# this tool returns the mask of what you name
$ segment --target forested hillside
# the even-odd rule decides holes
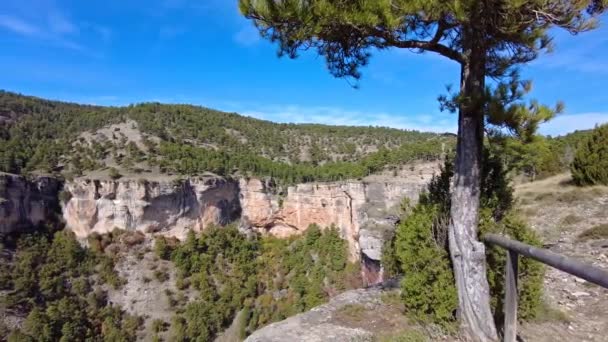
[[[61,172],[77,176],[89,171],[113,167],[123,172],[140,173],[155,167],[162,173],[195,174],[208,171],[223,175],[238,173],[271,176],[289,182],[320,180],[333,180],[362,177],[391,165],[396,165],[416,159],[436,159],[454,144],[453,136],[377,127],[328,126],[313,124],[279,124],[191,105],[166,105],[150,103],[119,107],[88,106],[40,99],[7,92],[0,92],[0,172],[25,173],[34,171]],[[127,129],[141,135],[136,139],[124,133]],[[98,132],[105,127],[106,135]]]

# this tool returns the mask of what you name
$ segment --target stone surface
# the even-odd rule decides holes
[[[58,195],[61,185],[59,181],[50,177],[36,177],[30,180],[20,176],[0,173],[0,233],[10,233],[27,229],[45,222],[48,219],[53,219],[59,208],[59,204]]]
[[[382,289],[378,288],[369,289],[361,289],[345,292],[335,297],[328,303],[314,308],[309,311],[266,326],[250,335],[245,341],[250,342],[290,342],[294,341],[311,342],[334,341],[372,341],[374,334],[365,328],[345,326],[334,319],[338,314],[340,310],[349,305],[360,305],[368,307],[380,305]]]
[[[92,233],[106,233],[115,229],[138,230],[147,233],[158,233],[183,239],[189,230],[200,231],[212,224],[226,224],[237,219],[240,215],[239,188],[237,182],[214,177],[192,178],[181,181],[154,182],[127,180],[107,181],[81,179],[66,183],[65,188],[73,196],[63,207],[63,216],[67,225],[80,238],[85,238]]]

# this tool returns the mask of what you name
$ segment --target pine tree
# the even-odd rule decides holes
[[[462,331],[472,339],[486,341],[497,340],[496,328],[490,317],[489,291],[486,273],[484,245],[477,240],[481,166],[485,122],[507,128],[517,135],[529,136],[541,122],[553,117],[555,111],[534,102],[528,105],[521,101],[524,93],[530,90],[530,83],[518,81],[517,66],[534,60],[540,52],[550,47],[549,29],[554,26],[561,27],[573,33],[582,32],[594,28],[596,18],[608,3],[606,0],[457,0],[453,1],[425,0],[239,0],[240,10],[247,18],[251,19],[263,37],[279,44],[279,54],[295,58],[300,50],[316,49],[317,53],[325,57],[329,71],[336,77],[360,79],[360,68],[368,63],[373,49],[397,48],[436,53],[460,65],[461,69],[461,80],[458,92],[449,98],[441,98],[442,107],[459,113],[457,150],[450,219],[449,242],[458,294]],[[486,85],[486,77],[499,82],[493,89]]]
[[[572,177],[575,183],[582,186],[587,185],[594,185],[599,184],[608,185],[608,124],[603,125],[595,128],[591,136],[579,146],[571,166]]]

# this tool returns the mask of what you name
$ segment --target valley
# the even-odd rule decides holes
[[[406,316],[393,269],[387,275],[385,249],[399,226],[442,170],[443,160],[452,158],[455,139],[452,135],[369,127],[276,124],[195,106],[144,104],[120,108],[88,106],[44,100],[5,92],[0,93],[0,158],[0,234],[2,238],[0,290],[0,336],[13,336],[11,341],[40,330],[49,341],[69,333],[126,340],[193,340],[240,341],[250,335],[249,341],[281,341],[291,334],[317,341],[330,332],[336,339],[393,340],[404,334],[420,339],[459,339],[444,327],[421,325]],[[548,148],[537,158],[524,162],[510,149],[497,150],[516,175],[516,208],[548,247],[605,266],[604,239],[577,240],[580,230],[605,221],[605,188],[580,189],[568,184],[569,176],[563,174],[577,145],[589,135],[586,131],[540,141]],[[545,338],[543,328],[597,342],[603,327],[586,323],[583,317],[600,317],[606,313],[599,304],[607,293],[550,270],[546,272],[543,320],[528,322],[522,329],[524,336],[535,340]],[[56,306],[77,305],[78,321],[57,314]],[[530,178],[560,174],[530,183]]]

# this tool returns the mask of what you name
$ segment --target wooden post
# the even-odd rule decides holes
[[[506,284],[504,310],[505,319],[504,324],[504,342],[516,342],[517,338],[517,317],[518,295],[517,285],[518,273],[518,253],[514,251],[508,250],[507,252],[506,271],[505,280]]]

